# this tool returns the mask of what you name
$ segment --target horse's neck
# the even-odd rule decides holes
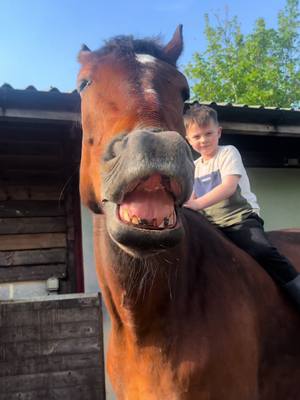
[[[94,217],[94,229],[96,264],[97,272],[103,298],[110,315],[113,326],[125,326],[137,331],[144,331],[154,326],[156,322],[166,320],[179,297],[183,303],[188,301],[188,292],[191,288],[188,281],[193,279],[193,273],[183,265],[185,259],[183,242],[178,248],[162,252],[155,257],[148,257],[142,261],[136,260],[124,253],[111,242],[106,230],[104,216]]]
[[[161,321],[172,314],[172,309],[185,310],[181,312],[188,312],[189,297],[194,295],[198,298],[202,296],[200,287],[195,286],[195,279],[201,269],[201,260],[199,256],[197,263],[189,261],[194,257],[189,252],[189,239],[175,248],[160,253],[155,257],[150,257],[143,260],[136,260],[124,253],[113,244],[107,234],[104,217],[94,217],[95,248],[97,269],[103,296],[110,313],[113,323],[130,326],[134,329],[140,329],[145,330],[157,320]]]

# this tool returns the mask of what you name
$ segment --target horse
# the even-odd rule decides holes
[[[78,56],[81,67],[78,76],[78,88],[81,98],[83,136],[80,175],[80,189],[82,202],[93,211],[94,240],[96,268],[103,298],[111,318],[111,329],[107,358],[107,370],[118,400],[141,400],[295,400],[300,398],[300,319],[294,307],[263,269],[248,255],[228,240],[201,215],[182,206],[192,191],[194,165],[190,149],[184,137],[183,106],[189,95],[187,79],[177,70],[176,63],[183,49],[182,26],[178,26],[170,41],[165,46],[152,39],[135,39],[130,36],[118,36],[108,41],[98,50],[92,51],[84,44]],[[272,232],[272,238],[277,246],[300,268],[299,232]]]

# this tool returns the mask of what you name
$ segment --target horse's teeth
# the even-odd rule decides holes
[[[165,227],[169,226],[169,218],[165,217],[163,221],[163,226]]]
[[[130,222],[130,217],[129,213],[127,209],[123,209],[122,215],[122,219],[127,222]]]
[[[162,223],[157,227],[161,228],[165,228],[164,221],[163,219]]]
[[[174,226],[176,219],[176,215],[174,211],[169,217],[164,217],[162,221],[159,226],[156,218],[153,218],[152,221],[147,221],[149,220],[142,218],[137,217],[139,216],[134,215],[131,217],[129,213],[129,210],[127,209],[122,208],[120,211],[120,216],[123,221],[135,225],[147,226],[151,227],[160,228],[162,229]]]
[[[173,211],[171,215],[169,217],[169,225],[172,226],[175,224],[176,218],[175,212]]]
[[[148,192],[152,192],[157,191],[162,189],[162,186],[160,185],[158,186],[156,186],[152,188],[146,188],[148,187],[143,188],[143,191]]]
[[[135,225],[138,225],[140,223],[140,219],[136,216],[134,215],[131,219],[131,223]]]

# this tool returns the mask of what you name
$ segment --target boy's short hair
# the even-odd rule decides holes
[[[205,105],[193,104],[195,105],[190,106],[188,110],[185,112],[184,117],[184,121],[185,129],[188,129],[192,124],[196,124],[200,126],[207,126],[211,121],[215,123],[216,124],[218,124],[218,119],[217,112],[212,108]]]

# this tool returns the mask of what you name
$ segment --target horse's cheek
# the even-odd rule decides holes
[[[82,151],[80,171],[80,192],[81,200],[86,206],[90,206],[94,202],[100,202],[101,183],[99,177],[100,173],[99,168],[100,170],[99,163],[95,163],[94,159],[91,152],[87,147],[88,145],[84,142],[82,146]]]

